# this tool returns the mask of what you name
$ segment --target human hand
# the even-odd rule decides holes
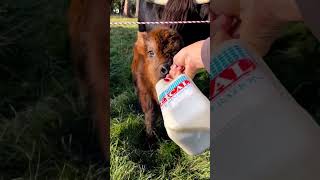
[[[173,61],[173,66],[171,66],[171,70],[168,77],[172,77],[174,78],[177,72],[183,72],[191,78],[194,78],[199,69],[206,68],[207,71],[210,72],[210,53],[213,52],[213,49],[226,40],[231,39],[231,37],[228,33],[233,27],[232,18],[225,16],[220,16],[215,20],[216,25],[214,25],[216,29],[216,36],[213,36],[212,39],[208,38],[209,39],[199,41],[192,44],[182,49],[174,56]]]
[[[170,70],[168,74],[166,75],[165,80],[166,81],[170,81],[178,76],[183,73],[183,72],[185,68],[183,66],[179,66],[174,64],[172,64],[170,68]]]
[[[241,22],[239,26],[235,32],[238,32],[240,35],[240,39],[247,43],[250,46],[259,54],[262,56],[266,54],[274,40],[278,37],[280,31],[282,26],[288,22],[293,21],[299,21],[303,19],[296,4],[294,0],[226,0],[215,0],[211,5],[211,11],[218,16],[222,14],[229,16],[238,18]]]
[[[173,61],[174,65],[170,68],[180,67],[180,69],[178,70],[185,71],[183,72],[191,78],[193,78],[198,71],[199,69],[204,68],[204,65],[202,61],[201,55],[201,51],[204,41],[205,40],[200,40],[202,41],[198,41],[190,45],[185,47],[182,49],[174,56]]]

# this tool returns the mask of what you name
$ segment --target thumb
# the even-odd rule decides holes
[[[174,56],[173,61],[174,64],[181,67],[184,67],[184,73],[191,78],[193,78],[197,72],[197,67],[192,63],[190,63],[191,61],[187,51],[186,48],[183,48]]]

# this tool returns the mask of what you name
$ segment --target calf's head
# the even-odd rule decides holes
[[[174,56],[183,46],[182,38],[176,31],[169,28],[163,27],[158,27],[147,33],[141,33],[138,35],[138,39],[135,45],[136,50],[140,57],[136,60],[140,67],[140,73],[143,77],[146,88],[150,89],[153,97],[156,98],[155,90],[155,86],[158,81],[163,78],[169,73],[170,67],[172,65]]]
[[[139,32],[137,40],[134,46],[133,61],[131,67],[132,75],[135,86],[136,92],[139,98],[140,104],[144,113],[145,117],[145,121],[146,131],[148,137],[153,137],[154,133],[154,123],[158,115],[159,106],[157,106],[157,97],[155,89],[155,85],[160,79],[165,77],[169,72],[173,59],[174,55],[183,47],[182,39],[178,33],[174,30],[170,29],[166,27],[158,27],[149,32]]]

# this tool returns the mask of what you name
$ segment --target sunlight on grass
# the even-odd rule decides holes
[[[138,98],[134,93],[130,67],[133,55],[132,47],[136,39],[137,27],[136,25],[133,26],[111,26],[110,44],[111,72],[110,71],[111,114],[111,179],[175,179],[209,179],[210,173],[210,168],[209,151],[200,156],[191,157],[186,154],[174,143],[165,136],[166,133],[163,127],[162,120],[159,120],[157,128],[159,132],[156,144],[151,147],[146,141],[146,136],[144,126],[144,118],[138,104]],[[198,77],[197,83],[208,92],[208,88],[205,88],[207,83],[207,75],[202,73]],[[110,22],[137,21],[133,18],[125,18],[112,16]]]
[[[121,16],[110,16],[110,22],[137,22],[137,18],[128,18]],[[114,27],[118,27],[131,28],[136,28],[139,26],[136,24],[134,25],[113,25],[112,24],[111,29]]]
[[[62,0],[51,1],[43,0],[31,0],[27,1],[11,0],[3,0],[0,7],[0,98],[0,179],[103,179],[108,173],[108,168],[99,164],[97,143],[89,116],[77,95],[77,86],[70,57],[68,45],[67,22],[66,13],[68,6],[68,1]]]
[[[66,11],[68,7],[68,2],[63,0],[50,1],[44,0],[31,0],[27,1],[11,0],[2,0],[4,5],[0,7],[0,98],[0,179],[108,179],[104,176],[110,172],[108,168],[98,163],[100,159],[97,155],[98,144],[89,116],[77,95],[77,87],[69,54]],[[161,119],[157,124],[158,135],[155,145],[147,144],[144,128],[144,118],[138,103],[138,99],[134,93],[130,70],[132,58],[132,49],[137,33],[137,24],[129,26],[112,26],[110,31],[111,35],[110,50],[110,75],[111,117],[106,117],[106,122],[111,121],[111,176],[112,180],[125,179],[174,179],[178,180],[209,179],[210,169],[210,155],[208,151],[202,155],[193,157],[187,155],[167,137]],[[300,103],[320,122],[319,88],[320,66],[320,44],[302,24],[293,24],[283,33],[282,37],[275,42],[268,55],[264,58],[273,71],[291,93],[300,85],[306,82],[310,82],[317,86],[312,86],[300,92]],[[195,78],[195,82],[206,95],[209,91],[207,73],[201,73]],[[137,21],[137,18],[125,18],[118,16],[112,16],[110,21]]]

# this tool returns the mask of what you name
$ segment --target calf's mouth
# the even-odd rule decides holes
[[[170,68],[173,63],[173,60],[172,59],[168,60],[165,64],[164,62],[160,67],[160,79],[158,80],[165,78],[168,73],[169,75]]]

